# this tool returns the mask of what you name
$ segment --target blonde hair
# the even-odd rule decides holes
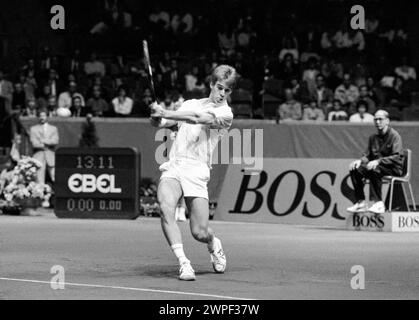
[[[218,81],[225,81],[227,85],[232,89],[235,85],[237,78],[237,73],[236,69],[228,65],[218,65],[213,71],[211,75],[211,79],[210,80],[213,85]]]

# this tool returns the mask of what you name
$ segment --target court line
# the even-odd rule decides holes
[[[188,292],[176,291],[164,290],[141,288],[126,287],[118,286],[112,286],[104,285],[88,284],[76,283],[64,282],[65,286],[87,287],[96,288],[111,289],[124,290],[135,291],[148,292],[161,293],[172,294],[185,295],[198,296],[210,298],[217,298],[229,300],[256,300],[249,298],[244,298],[228,296],[199,293]],[[21,282],[31,283],[46,284],[50,285],[52,283],[49,281],[45,281],[25,279],[7,278],[0,277],[0,281]]]

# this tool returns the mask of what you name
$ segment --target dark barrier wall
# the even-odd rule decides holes
[[[309,123],[282,123],[278,125],[270,121],[242,120],[235,120],[233,128],[241,129],[263,129],[264,143],[264,157],[271,158],[307,158],[348,159],[348,165],[351,159],[358,158],[366,148],[369,135],[375,132],[374,126],[362,124],[357,125],[346,123],[317,124]],[[163,141],[155,141],[157,129],[150,126],[146,119],[95,119],[100,147],[136,147],[142,156],[141,171],[142,177],[149,177],[157,180],[159,176],[158,165],[155,160],[156,149],[162,146]],[[410,148],[413,152],[413,187],[416,199],[419,199],[419,122],[395,122],[391,125],[402,135],[405,148]],[[80,138],[83,119],[62,119],[56,118],[49,121],[58,127],[60,135],[60,146],[67,147],[77,146]],[[227,165],[215,165],[213,170],[209,188],[211,200],[217,200],[227,168]],[[36,119],[22,119],[26,128],[36,123]]]

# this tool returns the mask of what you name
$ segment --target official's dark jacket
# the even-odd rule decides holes
[[[403,166],[404,162],[403,153],[402,139],[398,132],[394,129],[390,127],[384,135],[374,134],[369,138],[368,149],[364,154],[361,161],[365,164],[371,161],[375,160],[379,160],[379,165],[387,167],[392,167],[399,171],[399,175],[403,175]]]

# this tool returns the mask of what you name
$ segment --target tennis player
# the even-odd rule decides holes
[[[195,272],[184,252],[181,233],[175,219],[175,212],[179,199],[184,196],[190,215],[190,226],[193,237],[198,241],[207,244],[213,266],[216,273],[224,273],[227,263],[220,239],[215,236],[214,232],[209,226],[209,205],[207,184],[210,178],[211,161],[213,151],[221,137],[226,133],[232,124],[233,114],[227,103],[227,99],[231,93],[237,78],[236,70],[229,65],[221,65],[213,70],[210,83],[211,92],[208,98],[187,100],[177,111],[166,110],[161,106],[155,103],[151,105],[152,112],[150,121],[153,126],[166,127],[178,126],[178,133],[169,154],[169,161],[161,165],[160,169],[162,173],[158,189],[158,200],[162,211],[161,218],[162,229],[167,240],[179,262],[180,268],[179,280],[195,280]]]

